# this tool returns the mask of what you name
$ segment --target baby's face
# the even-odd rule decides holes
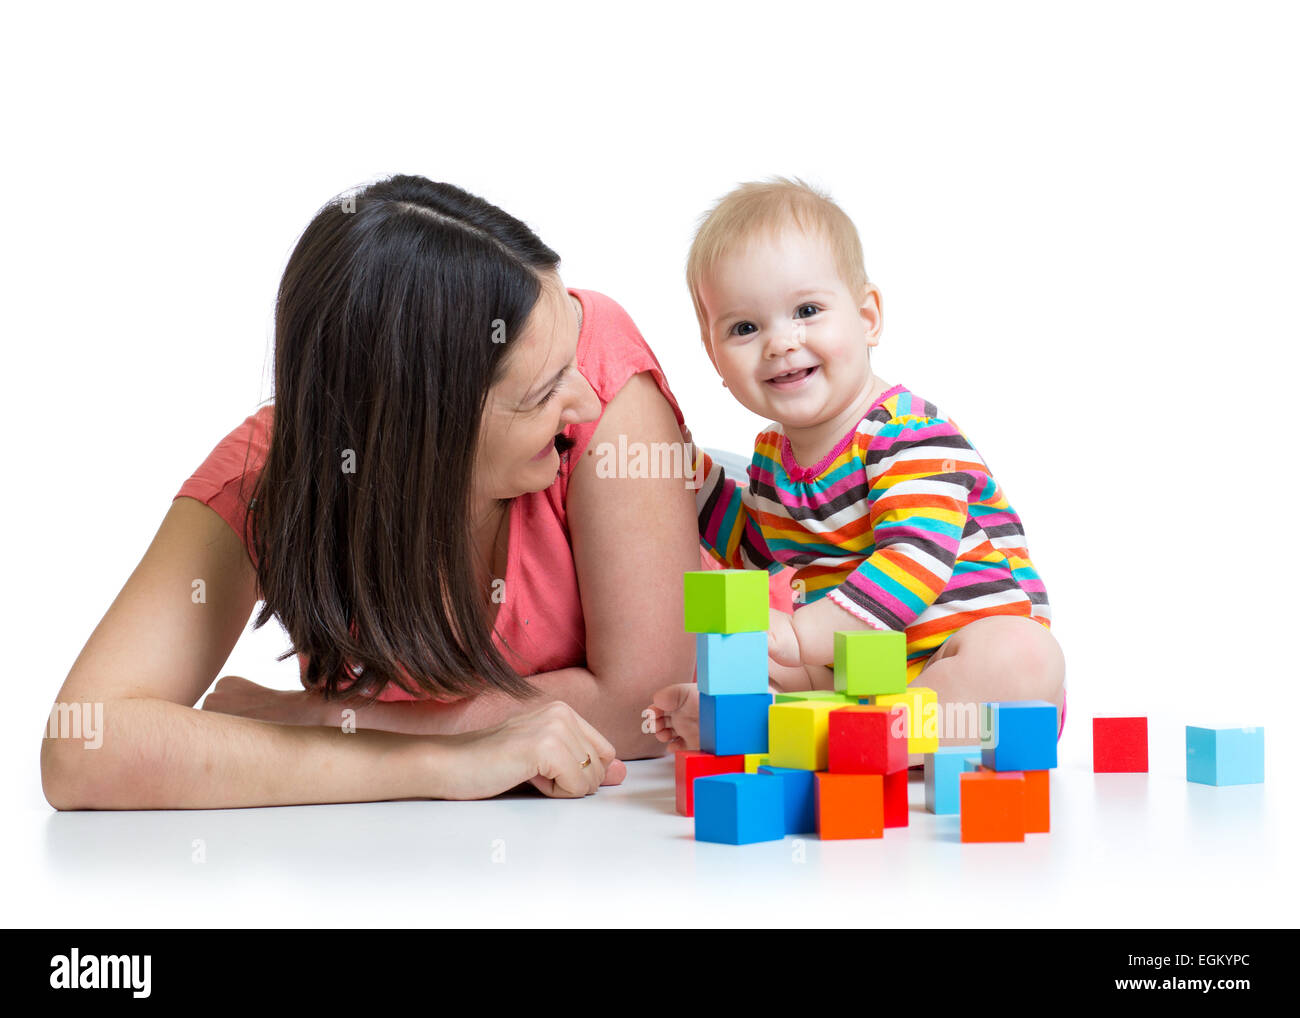
[[[710,357],[735,398],[754,413],[790,428],[814,428],[837,417],[862,397],[871,380],[867,349],[878,342],[880,319],[875,287],[869,285],[866,298],[849,293],[826,244],[792,226],[772,238],[755,239],[742,250],[720,260],[700,285],[700,298],[708,321]]]

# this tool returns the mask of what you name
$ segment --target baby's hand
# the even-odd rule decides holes
[[[663,688],[654,695],[653,704],[642,712],[643,723],[642,731],[647,734],[655,734],[659,741],[668,743],[668,749],[672,752],[699,749],[699,698],[698,685],[692,682],[675,684]]]
[[[792,624],[792,616],[773,608],[770,612],[770,619],[768,635],[769,659],[776,664],[790,668],[797,668],[802,666],[800,646]]]

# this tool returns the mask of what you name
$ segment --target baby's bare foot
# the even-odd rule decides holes
[[[699,729],[698,686],[694,683],[681,683],[665,687],[654,694],[653,704],[642,712],[643,723],[642,731],[648,734],[655,734],[659,741],[667,743],[670,751],[699,748]]]

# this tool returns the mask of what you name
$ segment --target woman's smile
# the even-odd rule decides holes
[[[532,459],[533,462],[539,461],[547,457],[555,448],[555,435],[551,439]]]

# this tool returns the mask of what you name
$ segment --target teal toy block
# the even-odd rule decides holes
[[[711,695],[702,693],[699,698],[699,724],[700,748],[702,752],[720,756],[743,754],[764,754],[768,752],[768,711],[773,699],[772,694],[767,692],[754,694]]]
[[[974,770],[981,760],[980,746],[940,746],[934,752],[925,754],[924,761],[925,800],[927,810],[934,815],[958,814],[960,810],[960,774],[965,770]]]
[[[777,775],[740,773],[705,776],[696,779],[694,786],[695,840],[736,845],[783,839],[785,834],[785,782]]]
[[[1056,707],[1049,702],[1037,700],[981,703],[981,761],[984,766],[996,771],[1048,770],[1057,767],[1057,744],[1058,724]]]
[[[977,772],[981,770],[982,766],[981,758],[977,758],[971,759],[963,758],[962,763],[962,772]]]
[[[764,570],[723,570],[688,571],[684,573],[684,615],[685,631],[695,633],[732,633],[766,631],[769,627],[769,573]]]
[[[815,771],[761,765],[757,773],[775,775],[782,780],[784,792],[784,834],[817,833]]]
[[[835,631],[833,657],[834,690],[857,697],[905,692],[906,686],[906,634],[902,631]]]
[[[758,631],[729,634],[717,633],[700,633],[696,635],[697,679],[700,693],[710,695],[755,694],[769,692],[767,632]]]
[[[1189,782],[1220,786],[1263,783],[1265,754],[1264,727],[1226,728],[1210,728],[1186,726],[1186,775]]]

